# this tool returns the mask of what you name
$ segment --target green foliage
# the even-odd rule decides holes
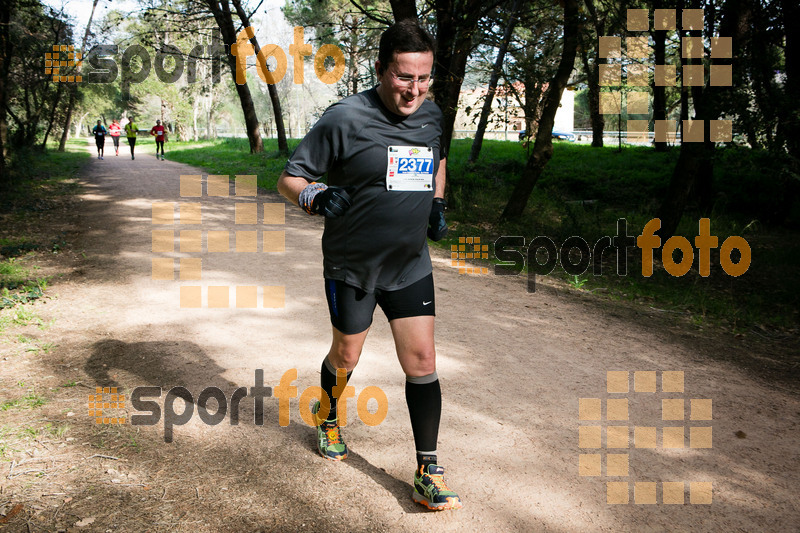
[[[621,154],[614,148],[597,149],[572,143],[555,143],[553,156],[540,179],[523,218],[501,226],[497,220],[525,166],[527,154],[519,142],[485,141],[480,161],[470,166],[466,162],[472,140],[453,140],[448,161],[450,205],[447,212],[452,234],[441,244],[448,248],[461,236],[480,236],[483,242],[493,242],[501,235],[523,235],[527,242],[539,235],[550,237],[558,247],[568,236],[582,236],[591,247],[601,236],[615,236],[617,219],[626,219],[629,235],[638,235],[646,222],[655,217],[677,159],[678,149],[661,154],[648,147],[625,147]],[[615,258],[609,251],[603,257],[603,276],[594,276],[590,270],[578,277],[569,276],[559,267],[551,274],[572,286],[617,299],[628,300],[702,319],[702,324],[719,323],[736,330],[759,325],[788,328],[798,326],[800,297],[790,288],[797,285],[800,245],[795,233],[798,218],[781,218],[775,214],[787,188],[781,161],[766,152],[731,146],[717,150],[715,169],[716,202],[711,216],[711,233],[718,236],[720,245],[729,235],[743,235],[751,245],[753,261],[747,274],[735,279],[720,270],[718,253],[712,253],[712,276],[705,278],[698,275],[697,260],[688,274],[677,279],[658,267],[651,278],[642,277],[640,252],[629,251],[627,276],[617,276]],[[705,215],[690,203],[677,232],[692,241],[698,232],[698,220]],[[784,212],[799,213],[797,203],[782,207]],[[789,229],[775,225],[780,221],[788,221]]]
[[[6,411],[12,409],[34,409],[42,406],[47,402],[46,398],[36,393],[35,390],[32,390],[22,397],[5,401],[0,404],[0,411]]]
[[[238,175],[258,175],[258,187],[270,189],[275,189],[277,181],[286,163],[286,157],[279,154],[276,139],[264,139],[264,152],[256,154],[249,153],[249,144],[247,139],[241,138],[227,138],[210,141],[179,143],[171,143],[168,155],[170,160],[201,167],[215,174],[225,174],[231,176]],[[289,147],[290,151],[294,150],[300,140],[289,140]]]

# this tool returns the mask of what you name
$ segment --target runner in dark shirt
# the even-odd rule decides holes
[[[444,468],[437,464],[437,444],[441,410],[441,391],[435,364],[434,321],[435,309],[433,277],[426,236],[438,241],[448,232],[444,218],[445,158],[441,145],[442,113],[434,103],[426,99],[434,58],[435,43],[428,33],[411,20],[394,24],[382,35],[376,69],[380,85],[330,106],[295,150],[277,184],[280,192],[308,213],[326,216],[322,241],[325,287],[333,333],[332,345],[321,367],[321,388],[332,398],[339,368],[348,380],[358,361],[377,305],[381,306],[389,321],[401,366],[406,375],[406,396],[417,453],[413,499],[433,510],[461,508],[460,497],[444,484]],[[336,412],[337,402],[332,400],[329,414],[319,401],[315,406],[318,451],[327,459],[341,460],[347,457],[347,447],[342,440]],[[317,182],[327,174],[327,185]]]
[[[98,120],[96,125],[92,131],[95,139],[98,155],[98,159],[103,160],[103,157],[105,137],[108,132],[102,124],[101,120]]]

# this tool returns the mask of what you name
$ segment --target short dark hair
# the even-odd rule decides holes
[[[393,61],[395,53],[416,52],[430,52],[435,53],[436,44],[433,37],[413,19],[405,19],[389,27],[382,35],[380,39],[378,60],[380,63],[381,72],[377,73],[382,75],[382,70]]]

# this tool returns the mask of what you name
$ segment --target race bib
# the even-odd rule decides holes
[[[388,146],[388,160],[386,180],[387,191],[430,191],[433,187],[433,176],[434,168],[433,149],[429,147],[397,146]]]

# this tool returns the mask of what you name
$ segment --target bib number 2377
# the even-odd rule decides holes
[[[433,183],[434,161],[432,148],[428,147],[398,146],[388,146],[388,161],[386,181],[387,189],[393,191],[432,191]]]

